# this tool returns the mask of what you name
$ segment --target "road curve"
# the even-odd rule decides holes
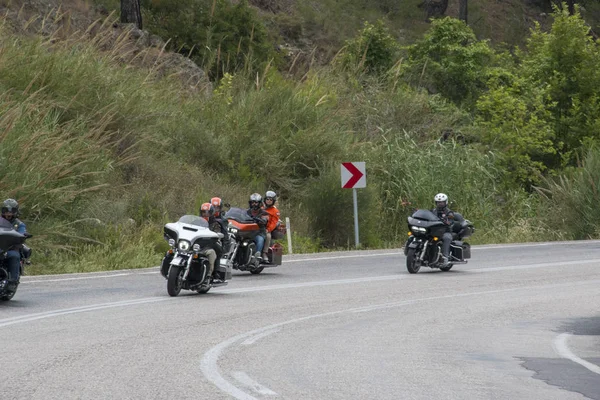
[[[0,355],[0,364],[6,372],[2,385],[2,399],[391,399],[600,399],[600,242],[592,241],[515,245],[473,246],[473,260],[446,273],[427,269],[413,276],[406,272],[404,256],[398,249],[288,256],[281,267],[266,270],[259,276],[236,272],[229,285],[202,295],[184,291],[173,299],[166,294],[166,282],[155,268],[87,274],[24,277],[14,300],[0,304],[0,331],[5,345]]]

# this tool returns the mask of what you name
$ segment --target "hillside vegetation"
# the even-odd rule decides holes
[[[222,8],[222,33],[235,21],[238,47],[224,44],[216,57],[209,45],[194,53],[198,43],[179,43],[211,79],[193,87],[177,73],[165,73],[162,46],[138,47],[139,31],[112,27],[114,15],[105,16],[86,31],[67,28],[68,15],[52,10],[43,25],[6,20],[0,35],[0,194],[20,200],[25,221],[36,238],[31,243],[36,252],[31,274],[156,266],[165,248],[160,226],[186,212],[193,213],[212,196],[219,195],[232,204],[245,205],[250,192],[278,191],[283,215],[292,218],[295,251],[318,251],[353,247],[352,192],[340,188],[340,162],[365,160],[368,166],[368,187],[359,191],[361,241],[364,248],[399,247],[405,241],[406,217],[414,207],[430,207],[434,193],[448,192],[455,208],[476,223],[475,243],[597,238],[600,213],[595,205],[600,182],[598,140],[600,133],[600,51],[581,15],[555,10],[550,28],[534,27],[522,48],[507,48],[479,38],[465,23],[448,17],[434,20],[413,43],[400,42],[386,22],[364,22],[328,62],[308,63],[299,77],[288,60],[270,52],[275,41],[263,17],[244,2]],[[158,7],[174,3],[156,1],[144,11],[160,21]],[[172,28],[147,23],[166,40]],[[258,23],[264,26],[263,43],[255,43]],[[245,23],[254,29],[239,29]]]

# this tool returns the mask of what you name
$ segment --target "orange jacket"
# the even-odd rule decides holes
[[[269,219],[267,223],[266,228],[267,232],[272,232],[276,227],[280,219],[280,213],[277,207],[273,206],[268,208],[264,208],[264,209],[269,215]]]

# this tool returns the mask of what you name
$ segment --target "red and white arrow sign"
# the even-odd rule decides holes
[[[346,162],[341,164],[341,178],[342,188],[366,188],[366,171],[365,162]]]

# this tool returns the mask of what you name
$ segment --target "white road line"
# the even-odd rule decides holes
[[[231,374],[237,381],[250,388],[254,391],[260,394],[264,395],[277,396],[277,393],[255,381],[251,378],[243,371],[236,371]]]
[[[111,308],[158,302],[173,299],[168,297],[153,297],[108,303],[64,309],[55,310],[41,313],[31,314],[26,314],[21,316],[5,319],[0,319],[0,328],[5,326],[65,315],[90,311],[101,310]],[[230,289],[219,290],[219,293],[246,293],[279,290],[294,289],[306,287],[313,287],[385,281],[408,279],[411,276],[407,274],[397,274],[372,277],[353,278],[337,280],[319,281],[313,281],[298,283],[286,284]],[[511,266],[492,268],[471,269],[465,272],[490,272],[519,269],[519,270],[566,265],[587,264],[600,263],[600,259],[575,261],[535,264],[520,266]]]
[[[579,357],[572,352],[569,348],[567,344],[568,339],[573,335],[567,333],[562,333],[556,337],[554,341],[553,346],[556,352],[562,357],[570,360],[580,365],[597,374],[600,374],[600,367]]]
[[[586,240],[588,241],[552,242],[529,243],[523,244],[508,244],[490,245],[472,246],[472,251],[486,250],[510,248],[553,246],[572,244],[583,244],[590,245],[594,244],[599,245],[600,241],[596,240]],[[89,274],[89,276],[74,277],[66,278],[60,278],[49,280],[40,279],[30,281],[23,279],[20,284],[29,283],[37,283],[66,281],[83,279],[108,278],[129,275],[138,275],[155,274],[159,271],[143,272],[135,272],[131,270],[122,270],[128,273],[116,274],[106,274],[106,271],[99,271],[87,273],[81,273],[83,276]],[[327,256],[325,254],[310,258],[301,258],[288,260],[284,260],[284,264],[302,262],[354,258],[370,257],[393,256],[404,254],[400,251],[396,252],[390,251],[388,252],[365,254],[353,254],[337,256]],[[62,275],[40,275],[40,277],[58,276]],[[96,274],[105,274],[107,275],[92,276]]]
[[[206,378],[225,393],[239,400],[258,400],[245,392],[228,381],[222,376],[218,365],[218,361],[222,353],[228,348],[236,343],[267,331],[281,328],[281,327],[309,320],[348,313],[355,313],[380,309],[393,307],[397,307],[420,302],[432,301],[471,296],[478,296],[490,294],[507,293],[519,290],[543,290],[564,287],[587,285],[595,285],[600,283],[600,280],[587,280],[560,284],[556,284],[505,289],[501,290],[481,291],[451,295],[420,298],[399,302],[341,310],[318,314],[297,318],[274,324],[240,334],[224,341],[213,347],[205,353],[201,361],[200,366],[202,372]]]
[[[101,275],[95,276],[73,277],[57,279],[51,279],[31,280],[27,280],[21,281],[21,284],[26,283],[28,284],[33,283],[60,282],[65,281],[70,281],[83,280],[92,279],[109,278],[133,275],[133,273],[117,273],[119,274]]]
[[[133,300],[106,303],[56,310],[46,312],[24,315],[0,320],[0,328],[3,327],[28,322],[60,316],[91,311],[102,310],[112,308],[121,307],[158,302],[163,301],[170,300],[173,298],[167,297],[155,297],[151,298],[145,298]]]
[[[272,330],[266,331],[261,333],[242,342],[242,345],[248,346],[253,344],[257,341],[272,334],[276,333],[281,329],[274,329]]]
[[[563,266],[577,265],[594,264],[600,264],[600,259],[590,259],[588,260],[581,260],[563,261],[546,263],[530,264],[510,266],[498,267],[483,268],[471,269],[465,270],[465,272],[474,272],[479,273],[514,270],[531,269],[550,267]]]
[[[389,275],[372,277],[354,278],[336,280],[318,281],[313,281],[298,283],[284,284],[263,286],[220,290],[219,293],[240,293],[255,292],[277,290],[302,288],[305,287],[311,287],[326,286],[347,284],[371,282],[406,279],[409,276],[406,274],[400,274],[396,275]]]

